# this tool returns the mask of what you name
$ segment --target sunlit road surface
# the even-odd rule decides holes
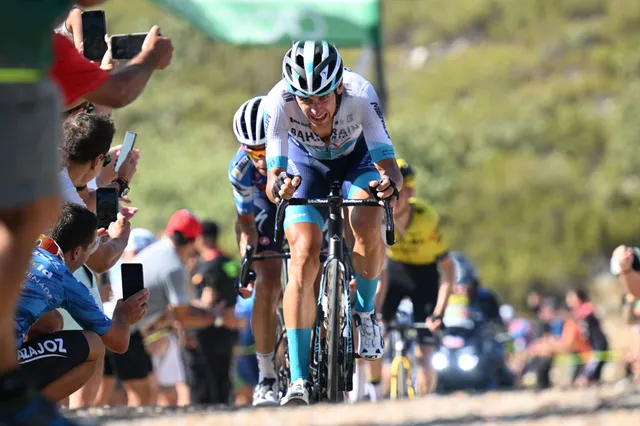
[[[322,404],[307,407],[285,408],[280,407],[256,409],[250,408],[232,409],[196,406],[177,408],[148,407],[103,409],[93,408],[69,413],[70,417],[90,417],[98,419],[103,425],[120,426],[128,425],[143,426],[254,426],[298,425],[303,426],[356,426],[373,425],[378,426],[409,425],[413,426],[464,425],[600,426],[640,426],[640,387],[619,384],[595,388],[572,390],[554,389],[540,392],[526,391],[495,393],[476,395],[457,394],[446,396],[433,396],[412,400],[371,403],[330,405]]]

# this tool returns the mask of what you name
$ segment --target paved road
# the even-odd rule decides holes
[[[195,406],[180,408],[143,407],[135,409],[124,408],[104,409],[94,408],[69,413],[70,417],[97,417],[106,426],[210,426],[244,426],[248,425],[269,426],[281,425],[320,426],[395,426],[399,425],[410,426],[494,425],[535,426],[597,426],[601,425],[636,426],[640,423],[640,388],[633,386],[612,385],[599,388],[563,391],[558,389],[541,392],[524,391],[504,393],[491,393],[473,396],[462,394],[447,396],[434,396],[408,401],[331,405],[319,405],[291,409],[273,408],[253,409],[249,408],[237,409]]]

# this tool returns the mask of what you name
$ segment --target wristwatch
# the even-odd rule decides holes
[[[125,197],[128,195],[129,191],[128,181],[125,178],[121,177],[117,177],[113,182],[117,183],[120,187],[119,194],[118,192],[119,197]]]
[[[436,315],[434,314],[429,316],[432,322],[434,322],[438,320],[441,320],[442,322],[443,316],[444,315]]]

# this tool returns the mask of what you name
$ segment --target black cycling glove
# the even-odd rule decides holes
[[[383,179],[380,179],[375,186],[371,185],[369,185],[369,190],[373,197],[378,201],[382,200],[382,198],[378,197],[377,194],[377,186],[383,183]],[[395,196],[397,200],[399,197],[399,192],[395,183],[390,179],[389,180],[389,184],[391,185],[389,186],[393,188],[393,193],[390,198]]]
[[[272,189],[272,193],[274,198],[280,198],[279,192],[283,185],[286,178],[289,178],[293,180],[295,176],[284,171],[278,175],[278,176],[274,184]]]
[[[256,272],[250,269],[247,274],[246,281],[245,283],[242,279],[242,277],[238,278],[237,282],[236,283],[236,290],[242,295],[239,291],[240,290],[246,288],[250,282],[255,282],[256,278]]]

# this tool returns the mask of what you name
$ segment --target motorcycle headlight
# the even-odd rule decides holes
[[[445,369],[448,365],[448,361],[447,357],[443,354],[439,352],[438,352],[433,355],[431,359],[431,363],[433,367],[436,371],[440,371]]]
[[[461,370],[465,371],[469,371],[475,368],[478,364],[479,360],[478,356],[469,354],[462,354],[458,359],[458,365]]]

